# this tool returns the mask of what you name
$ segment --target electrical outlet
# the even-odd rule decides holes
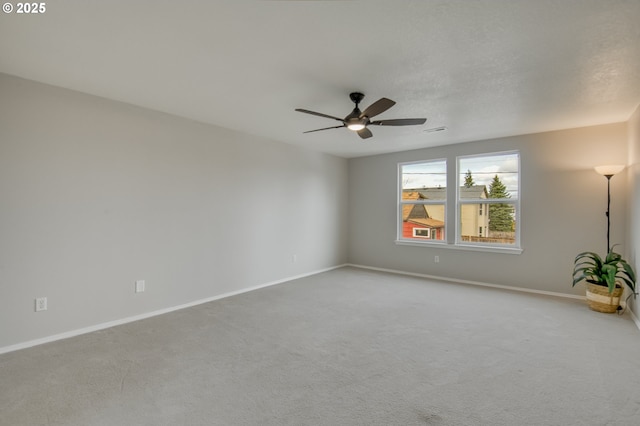
[[[47,299],[46,297],[42,297],[40,298],[36,298],[35,301],[35,312],[44,311],[48,309],[48,304]]]
[[[294,254],[292,256],[292,263],[296,263],[297,261],[297,256],[298,255]]]
[[[437,254],[434,258],[434,262],[437,263],[439,263],[439,259],[440,260],[438,255]]]
[[[137,280],[135,283],[135,291],[136,293],[140,293],[145,291],[145,280]]]

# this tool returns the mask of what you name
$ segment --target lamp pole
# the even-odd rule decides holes
[[[607,221],[607,249],[606,253],[608,254],[609,253],[611,249],[610,242],[610,206],[611,200],[610,189],[610,185],[611,177],[614,175],[610,174],[604,175],[607,179],[607,209],[606,213]]]
[[[611,178],[617,173],[623,170],[626,167],[623,165],[607,165],[603,166],[599,166],[595,167],[596,172],[606,177],[607,179],[607,209],[606,213],[607,221],[607,256],[611,249],[610,242],[610,204],[611,202],[610,185]]]

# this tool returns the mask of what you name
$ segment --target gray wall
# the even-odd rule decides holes
[[[629,207],[628,212],[628,229],[629,241],[628,260],[634,267],[636,273],[640,273],[640,170],[640,105],[628,122],[629,138],[629,157],[627,173],[628,175],[628,203]],[[631,302],[636,318],[640,317],[640,311],[639,302],[638,300]]]
[[[349,160],[349,263],[442,277],[551,292],[584,295],[584,288],[571,288],[571,273],[575,254],[585,250],[606,252],[606,179],[593,170],[593,166],[605,164],[627,164],[627,123],[607,125],[520,136],[353,159]],[[396,245],[397,189],[397,162],[445,158],[455,163],[456,156],[503,151],[515,149],[521,152],[521,237],[523,253],[519,255]],[[612,178],[612,243],[625,244],[627,179],[624,172]],[[434,263],[434,255],[439,255],[440,263]]]
[[[0,74],[0,348],[7,346],[175,306],[343,264],[346,260],[347,160],[115,102]],[[34,313],[34,297],[48,296],[49,311]],[[134,295],[134,280],[146,279],[147,292]]]
[[[640,225],[636,219],[640,214],[640,108],[630,122],[484,141],[346,160],[116,102],[0,74],[0,348],[172,307],[336,266],[344,262],[444,277],[571,294],[583,294],[583,289],[569,287],[573,256],[581,250],[604,251],[606,243],[606,180],[593,171],[593,165],[628,162],[632,166],[612,179],[612,242],[620,243],[637,269],[640,265]],[[397,162],[456,156],[519,149],[522,157],[522,254],[514,255],[396,245]],[[49,311],[34,313],[34,297],[48,296]],[[134,294],[134,280],[146,279],[147,292]],[[437,253],[441,263],[432,262]]]

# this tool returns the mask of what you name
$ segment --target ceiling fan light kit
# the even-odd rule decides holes
[[[372,132],[366,127],[370,125],[392,126],[420,125],[426,123],[426,118],[398,119],[370,121],[371,118],[384,112],[393,106],[395,102],[387,98],[382,98],[372,104],[362,112],[358,107],[365,95],[357,91],[350,94],[350,99],[355,103],[355,107],[352,112],[343,119],[325,114],[304,109],[296,109],[296,111],[318,116],[328,118],[342,122],[342,125],[335,126],[307,131],[303,133],[314,132],[344,127],[357,133],[363,140],[373,136]]]

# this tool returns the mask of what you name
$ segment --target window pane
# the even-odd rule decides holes
[[[460,197],[462,200],[468,198],[465,193],[470,191],[483,189],[487,191],[487,196],[481,198],[507,198],[518,199],[519,159],[519,153],[510,153],[508,154],[499,154],[483,156],[463,157],[459,158],[459,180],[461,188]]]
[[[440,189],[442,193],[438,192],[438,199],[446,199],[446,160],[438,160],[420,163],[404,164],[401,167],[401,171],[402,187],[403,191],[413,189]]]
[[[402,239],[431,240],[445,241],[445,204],[402,204]]]
[[[490,204],[464,204],[460,205],[459,215],[460,219],[460,233],[462,242],[480,243],[503,244],[515,245],[516,241],[516,208],[515,204],[497,203]],[[479,214],[482,210],[483,214]]]

